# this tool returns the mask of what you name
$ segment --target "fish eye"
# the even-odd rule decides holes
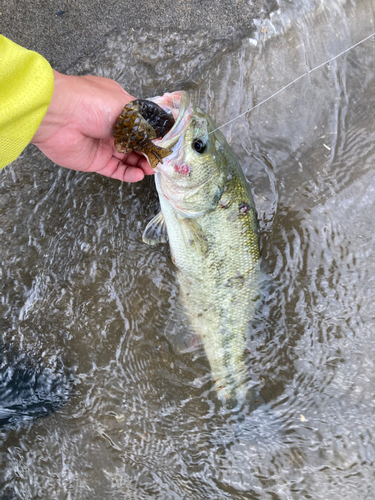
[[[192,144],[193,149],[200,154],[203,154],[207,148],[207,142],[202,139],[195,139]]]

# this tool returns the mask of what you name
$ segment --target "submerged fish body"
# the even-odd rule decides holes
[[[259,294],[260,275],[259,268],[259,237],[256,211],[250,190],[241,168],[224,137],[207,114],[191,103],[188,95],[184,92],[177,92],[152,99],[161,107],[172,111],[176,119],[174,126],[161,140],[153,141],[159,146],[173,151],[156,166],[155,180],[162,210],[146,227],[143,239],[148,245],[169,241],[172,259],[178,270],[181,299],[195,332],[201,339],[209,362],[216,392],[222,402],[232,401],[243,402],[246,396],[246,372],[244,360],[246,345],[246,334],[254,313]]]

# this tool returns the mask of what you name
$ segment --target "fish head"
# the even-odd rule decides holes
[[[209,115],[191,102],[189,95],[185,92],[175,92],[164,96],[151,99],[157,104],[174,115],[176,121],[172,128],[162,139],[152,141],[158,146],[172,150],[171,154],[164,158],[155,169],[159,177],[159,183],[162,193],[169,202],[184,217],[195,217],[211,211],[215,209],[222,195],[229,173],[229,166],[232,160],[232,154],[223,135],[216,127]]]

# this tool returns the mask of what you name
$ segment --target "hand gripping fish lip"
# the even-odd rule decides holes
[[[155,145],[151,140],[164,137],[173,126],[175,121],[172,113],[165,110],[152,101],[142,100],[136,100],[128,103],[124,108],[121,114],[116,121],[114,129],[115,146],[118,152],[123,153],[128,153],[134,151],[138,151],[144,154],[147,158],[152,168],[155,168],[160,161],[165,157],[171,154],[172,150]]]

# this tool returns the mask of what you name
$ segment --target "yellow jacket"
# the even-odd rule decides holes
[[[35,52],[26,50],[0,34],[0,169],[13,161],[23,150],[32,139],[42,120],[47,111],[49,105],[52,98],[54,83],[53,71],[47,60]]]

